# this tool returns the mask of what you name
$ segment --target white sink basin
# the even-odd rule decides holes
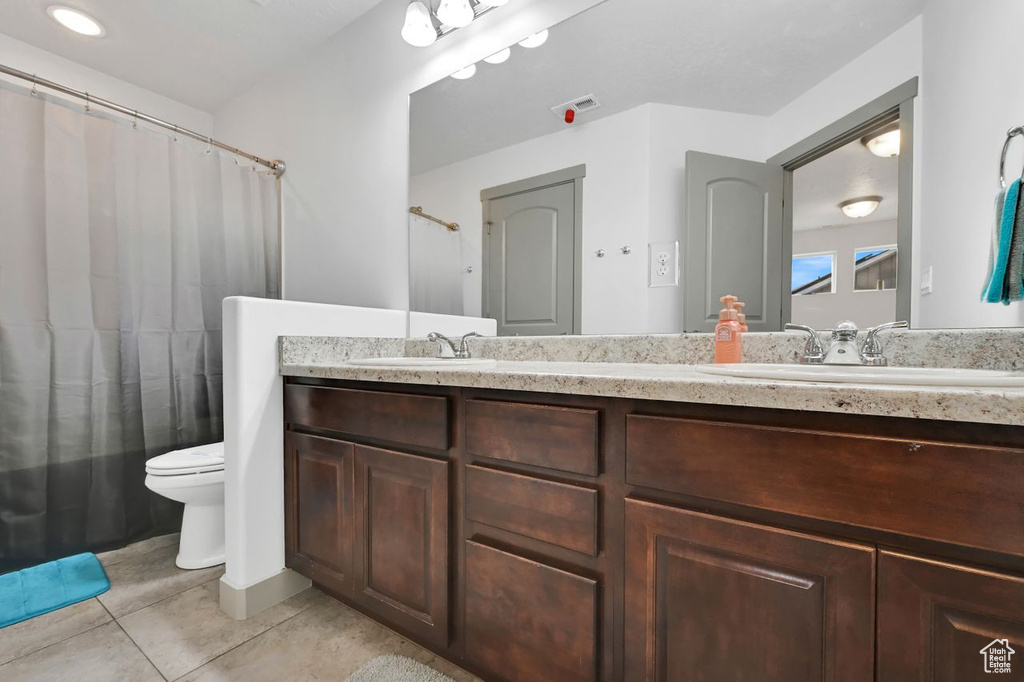
[[[701,365],[694,367],[698,373],[753,379],[816,382],[897,385],[968,387],[1024,387],[1024,373],[1019,372],[944,368],[874,367],[854,365],[806,365],[741,363],[731,364]]]
[[[435,358],[413,357],[387,357],[385,358],[371,358],[353,359],[346,362],[350,365],[376,367],[413,367],[437,369],[456,366],[484,366],[497,364],[494,359],[482,358]]]

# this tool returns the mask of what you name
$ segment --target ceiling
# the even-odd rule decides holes
[[[208,112],[212,112],[254,85],[261,77],[327,39],[382,0],[175,0],[159,2],[155,0],[1,0],[0,5],[0,33]],[[52,4],[65,4],[86,12],[102,23],[108,34],[101,39],[81,37],[59,26],[47,16],[45,8]]]
[[[858,139],[793,171],[793,229],[797,231],[836,226],[895,220],[898,214],[898,157],[882,158],[871,153]],[[874,213],[860,219],[847,217],[838,207],[839,202],[863,196],[882,196],[882,201]]]
[[[651,102],[758,115],[770,115],[919,15],[925,0],[860,0],[853,2],[802,0],[609,0],[552,28],[547,44],[532,50],[514,46],[511,60],[501,65],[479,64],[476,76],[464,82],[447,78],[412,95],[412,174],[416,174],[557,131],[566,127],[549,109],[582,95],[595,94],[603,106],[576,119],[579,124]]]

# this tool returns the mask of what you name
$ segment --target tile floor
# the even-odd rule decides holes
[[[312,588],[246,621],[235,621],[218,610],[218,583],[223,567],[184,572],[174,566],[177,535],[156,538],[99,556],[111,581],[111,590],[93,599],[0,630],[0,680],[8,682],[32,681],[117,682],[189,680],[218,681],[342,680],[377,655],[389,653],[408,656],[442,671],[460,682],[474,682],[478,679]]]

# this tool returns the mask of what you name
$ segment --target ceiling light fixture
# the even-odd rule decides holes
[[[434,43],[437,39],[437,32],[430,14],[429,8],[420,0],[413,0],[407,8],[405,22],[401,34],[404,40],[411,45],[418,47],[425,47]]]
[[[882,200],[882,196],[865,196],[851,199],[841,202],[838,206],[848,218],[863,218],[873,213],[878,207]]]
[[[885,158],[891,158],[899,155],[901,142],[899,121],[897,121],[885,127],[862,138],[861,141],[874,155]]]
[[[517,44],[525,48],[535,48],[544,44],[547,40],[550,32],[547,29],[531,35]]]
[[[475,64],[472,64],[452,74],[451,77],[458,80],[465,80],[471,78],[475,75],[477,68]]]
[[[78,10],[69,7],[58,5],[54,5],[47,8],[47,14],[54,20],[66,28],[76,33],[91,37],[99,37],[105,35],[106,31],[99,22]]]
[[[500,64],[508,61],[511,55],[511,48],[506,48],[488,57],[484,58],[484,61],[490,64]]]
[[[436,13],[438,18],[442,23],[455,28],[461,28],[469,25],[475,17],[475,12],[469,0],[442,0]]]

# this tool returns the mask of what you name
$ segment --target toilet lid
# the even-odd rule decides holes
[[[158,475],[178,475],[192,473],[198,473],[222,470],[224,466],[224,444],[222,442],[198,446],[190,448],[172,451],[148,460],[146,464],[147,473]]]

